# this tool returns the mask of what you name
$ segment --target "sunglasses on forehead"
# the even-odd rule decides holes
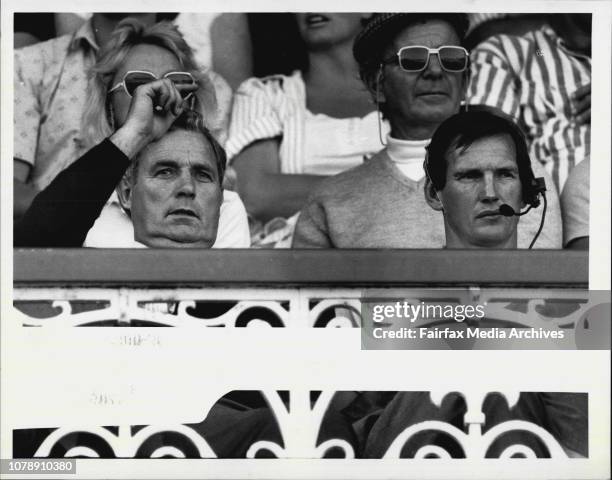
[[[122,87],[128,96],[132,97],[137,87],[141,85],[149,83],[159,79],[169,79],[176,85],[191,85],[196,84],[194,77],[188,72],[171,72],[167,73],[160,78],[148,71],[128,71],[124,76],[122,81],[111,88],[108,93],[112,93]],[[181,91],[181,96],[186,100],[194,93],[192,92]]]
[[[391,64],[398,62],[401,69],[407,72],[418,72],[426,69],[430,60],[430,56],[434,54],[438,56],[439,64],[444,71],[455,73],[465,71],[468,65],[469,55],[468,51],[464,48],[459,46],[442,46],[438,48],[431,48],[424,46],[407,46],[401,48],[394,57],[390,57],[382,62],[386,64]]]

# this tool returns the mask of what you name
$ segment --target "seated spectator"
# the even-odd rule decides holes
[[[359,64],[362,78],[391,126],[386,148],[362,165],[325,180],[310,197],[298,220],[293,246],[299,248],[441,248],[445,243],[443,220],[427,206],[423,193],[425,181],[423,166],[426,146],[436,128],[446,119],[458,112],[466,91],[469,78],[469,54],[461,45],[467,26],[465,14],[433,13],[377,13],[355,40],[354,55]],[[547,218],[542,234],[536,244],[537,248],[561,248],[561,223],[558,197],[551,182],[547,182],[549,204]],[[524,216],[518,228],[518,246],[525,249],[540,227],[540,215],[534,211]],[[546,176],[543,167],[535,163],[532,167],[536,176]]]
[[[118,192],[121,203],[130,216],[134,227],[134,240],[149,247],[180,248],[190,247],[209,248],[215,242],[222,198],[221,184],[225,167],[225,152],[211,134],[200,124],[185,130],[170,131],[156,144],[145,147],[143,154],[137,157],[126,175],[122,179]],[[192,134],[191,128],[196,131],[197,135]]]
[[[520,130],[509,117],[492,109],[465,112],[454,115],[441,124],[433,135],[425,162],[427,178],[425,185],[425,198],[430,207],[443,213],[447,248],[517,248],[517,226],[520,217],[512,213],[519,213],[525,206],[538,207],[540,200],[524,137]],[[510,213],[501,213],[502,205]]]
[[[215,139],[203,126],[196,112],[188,112],[174,130],[166,133],[185,108],[186,96],[197,89],[196,83],[175,85],[170,79],[165,78],[138,86],[133,92],[133,98],[122,126],[62,172],[39,194],[15,229],[15,246],[75,247],[82,245],[87,232],[99,214],[107,199],[134,159],[122,196],[133,217],[135,240],[151,247],[210,247],[215,240],[222,197],[222,181],[225,165],[224,151]],[[195,122],[189,113],[197,116]]]
[[[427,201],[433,209],[443,211],[447,248],[517,248],[517,217],[500,215],[500,207],[505,204],[517,212],[527,203],[534,203],[538,195],[534,188],[533,177],[524,136],[512,120],[491,110],[481,110],[454,115],[441,124],[434,134],[428,148],[426,194]],[[499,394],[488,395],[482,407],[484,431],[509,420],[524,420],[540,426],[552,434],[569,456],[588,456],[588,403],[586,394],[566,393],[540,393],[528,392],[521,394],[516,405],[511,408]],[[466,409],[465,400],[455,393],[448,395],[439,407],[433,404],[427,392],[399,392],[385,407],[371,415],[372,426],[366,441],[364,456],[368,458],[381,458],[391,444],[406,428],[427,420],[436,420],[451,424],[461,430],[466,431],[464,420]],[[498,458],[509,445],[520,444],[527,446],[540,458],[551,455],[530,433],[516,428],[494,440],[486,453],[486,458]],[[418,442],[408,442],[402,450],[402,458],[412,458],[421,446],[433,444],[444,448],[453,458],[464,457],[468,454],[435,428],[420,434]]]
[[[564,239],[564,247],[570,249],[585,250],[589,250],[589,227],[590,163],[590,159],[588,158],[581,162],[572,170],[564,187],[561,197]]]
[[[237,174],[238,190],[258,228],[253,239],[255,244],[263,246],[289,246],[297,213],[302,208],[309,193],[324,178],[360,164],[369,156],[381,148],[377,131],[378,118],[368,93],[358,79],[357,66],[351,55],[351,45],[366,15],[355,13],[300,13],[294,15],[308,54],[307,66],[289,76],[276,75],[261,79],[253,78],[242,84],[235,96],[227,145],[228,156]]]
[[[198,88],[195,84],[176,84],[167,78],[140,85],[135,89],[126,118],[121,127],[58,175],[36,198],[22,219],[15,226],[15,246],[31,246],[71,247],[80,246],[107,199],[128,168],[130,173],[124,181],[121,198],[130,209],[136,240],[149,247],[206,248],[211,246],[215,238],[222,196],[222,181],[225,164],[225,154],[218,142],[203,126],[200,116],[195,112],[186,110],[187,96]],[[203,436],[218,457],[244,457],[251,444],[259,440],[281,442],[281,437],[271,412],[265,408],[249,408],[224,397],[212,407],[205,420],[190,427]],[[38,429],[14,431],[15,450],[25,457],[34,457],[37,447],[49,432]],[[58,442],[67,452],[74,442],[88,440],[77,433]],[[177,442],[169,435],[161,434],[155,438],[155,442]],[[197,452],[187,444],[186,456],[197,456]],[[133,455],[145,458],[148,449],[144,447]],[[106,449],[100,456],[113,456]],[[185,445],[184,440],[179,438],[178,445]]]
[[[94,146],[113,131],[113,125],[122,125],[130,104],[129,89],[140,83],[169,74],[177,82],[197,80],[199,87],[190,100],[196,109],[205,116],[207,126],[219,137],[224,136],[215,116],[209,112],[216,112],[215,89],[208,76],[197,69],[190,49],[175,27],[163,21],[148,28],[133,20],[126,20],[118,26],[112,38],[100,52],[98,61],[92,68],[90,87],[91,93],[83,114],[85,145]],[[134,234],[130,218],[121,207],[117,199],[113,196],[88,234],[84,246],[91,247],[140,247],[139,243],[134,243]],[[244,206],[236,193],[225,189],[220,224],[215,248],[244,248],[250,245],[249,230]]]
[[[144,26],[152,26],[157,18],[154,13],[133,13],[127,14],[106,12],[95,14],[74,33],[24,48],[15,51],[14,114],[14,217],[19,218],[26,210],[36,194],[50,183],[55,176],[83,154],[92,146],[86,144],[84,128],[87,126],[82,117],[89,91],[87,72],[95,63],[100,49],[110,40],[113,30],[122,19],[128,16],[138,19]],[[223,80],[211,73],[210,77],[214,83],[217,97],[229,97],[230,92]],[[209,126],[215,131],[223,129],[223,111],[212,119],[207,118]],[[229,103],[221,98],[217,103],[223,105]]]
[[[499,35],[489,38],[472,51],[472,79],[468,98],[470,103],[490,105],[501,109],[513,117],[525,132],[528,139],[532,161],[544,164],[554,180],[557,190],[561,191],[571,169],[590,155],[591,23],[591,14],[572,14],[552,15],[550,24],[521,36]]]

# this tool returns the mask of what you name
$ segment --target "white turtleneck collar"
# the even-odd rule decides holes
[[[387,142],[386,149],[389,157],[404,175],[414,181],[420,181],[424,176],[423,163],[425,155],[425,148],[429,143],[431,139],[421,140],[406,140],[396,139],[387,134]]]

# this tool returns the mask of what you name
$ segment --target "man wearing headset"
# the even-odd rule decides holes
[[[496,109],[489,107],[480,108],[457,114],[444,121],[435,132],[428,147],[424,168],[426,172],[425,197],[430,207],[443,213],[447,248],[516,248],[519,213],[525,206],[538,207],[540,200],[540,194],[544,195],[542,182],[534,178],[524,136],[512,119]]]
[[[360,166],[325,180],[313,193],[300,215],[292,247],[303,248],[441,248],[446,244],[443,221],[427,204],[423,194],[425,179],[423,164],[425,149],[437,127],[445,120],[459,111],[466,94],[469,78],[469,53],[461,46],[467,27],[467,18],[463,14],[436,12],[432,13],[386,13],[374,15],[355,40],[353,51],[360,68],[361,76],[383,116],[389,120],[391,132],[384,142],[386,148]],[[558,196],[551,183],[547,180],[549,202],[546,222],[535,248],[561,248],[561,219]],[[534,210],[523,217],[518,227],[517,244],[519,248],[527,248],[540,226],[541,210]],[[536,163],[532,167],[536,176],[547,176],[542,166]]]
[[[442,123],[436,130],[428,147],[424,167],[426,173],[425,190],[426,201],[434,210],[443,212],[447,248],[516,248],[518,215],[524,208],[537,206],[542,198],[546,206],[543,179],[534,177],[524,135],[511,118],[499,110],[484,106],[454,115]],[[524,420],[540,426],[553,435],[569,457],[588,456],[588,433],[587,396],[581,393],[537,392],[522,392],[516,405],[510,408],[499,394],[490,394],[481,407],[486,419],[485,430],[509,420]],[[373,421],[364,450],[364,457],[381,458],[395,439],[407,428],[425,420],[438,420],[450,423],[461,429],[465,412],[464,400],[457,394],[450,395],[439,408],[434,406],[426,392],[399,392],[393,398]],[[520,444],[533,450],[539,458],[550,454],[535,440],[517,429],[492,443],[486,454],[486,458],[499,458],[502,452],[511,445]],[[420,446],[430,444],[444,447],[451,456],[461,456],[465,454],[432,430],[422,437],[420,441],[406,445],[402,450],[402,458],[414,456]]]

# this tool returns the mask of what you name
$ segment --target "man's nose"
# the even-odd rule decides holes
[[[481,188],[481,200],[486,201],[493,201],[498,200],[497,184],[493,174],[491,172],[487,172],[483,177]]]
[[[196,185],[195,184],[195,179],[192,173],[187,170],[183,170],[180,175],[178,181],[179,179],[178,192],[177,190],[178,195],[195,196]]]
[[[443,71],[440,63],[439,54],[430,54],[427,66],[424,72],[424,76],[435,76],[437,77],[442,75]]]

